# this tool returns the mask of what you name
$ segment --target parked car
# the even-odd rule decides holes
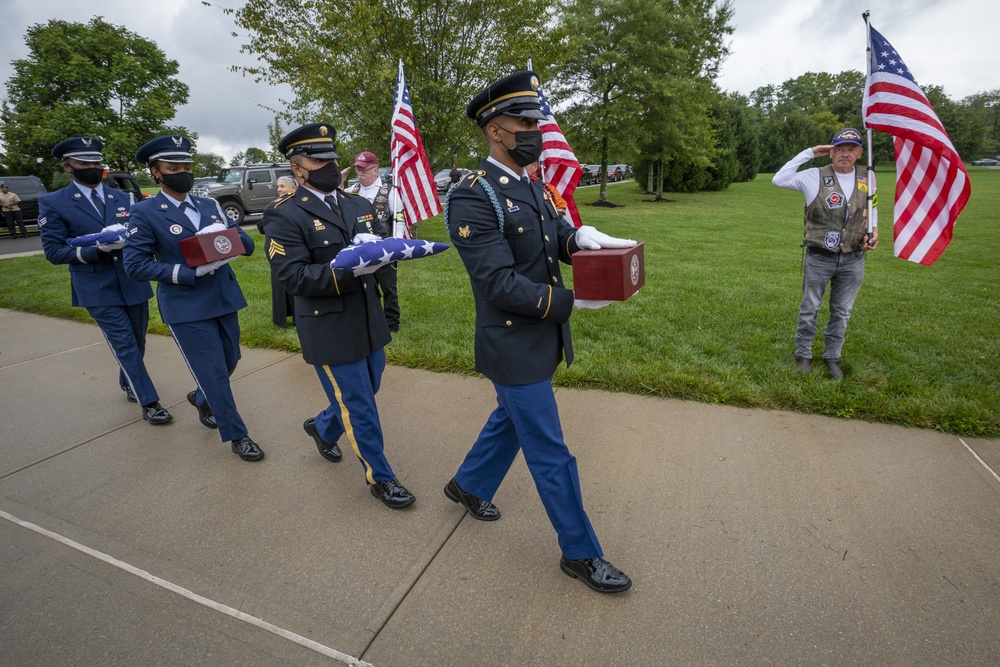
[[[1000,160],[995,159],[991,158],[984,158],[976,160],[971,163],[972,166],[1000,166]]]
[[[608,173],[608,182],[618,182],[624,179],[624,170],[622,169],[622,165],[609,164],[607,169]]]
[[[0,176],[0,184],[6,184],[10,192],[17,194],[21,201],[19,205],[25,225],[36,225],[38,217],[38,200],[41,195],[48,192],[38,176]]]
[[[434,179],[437,191],[441,193],[445,192],[452,186],[450,174],[451,170],[450,168],[447,169],[443,169],[435,174]],[[469,170],[460,168],[459,171],[462,177],[471,172]]]
[[[140,201],[146,197],[135,178],[131,173],[124,171],[112,171],[105,171],[102,180],[104,185],[121,191],[129,194],[134,202]]]
[[[581,165],[582,172],[579,184],[580,186],[591,185],[598,182],[597,175],[597,171],[594,170],[591,165]]]
[[[214,182],[209,182],[202,187],[203,195],[216,199],[227,216],[237,224],[241,224],[246,214],[261,213],[269,203],[277,197],[276,182],[279,176],[291,175],[290,164],[256,164],[232,167],[222,171]]]
[[[390,166],[385,166],[378,169],[379,177],[384,185],[392,185],[393,174]]]

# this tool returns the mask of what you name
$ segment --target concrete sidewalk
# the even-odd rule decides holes
[[[406,511],[390,511],[367,493],[358,462],[322,460],[300,425],[326,405],[316,374],[298,355],[246,348],[233,383],[239,410],[268,456],[260,465],[241,462],[184,400],[193,383],[172,340],[150,335],[146,361],[173,424],[148,426],[117,387],[117,369],[97,327],[0,309],[0,402],[4,414],[0,463],[0,665],[306,665],[371,664],[379,667],[556,665],[996,665],[1000,656],[1000,477],[1000,441],[963,439],[937,432],[804,415],[565,389],[556,391],[566,437],[579,462],[586,506],[609,559],[634,578],[633,590],[618,596],[600,596],[560,572],[556,540],[523,462],[518,459],[495,500],[504,517],[492,525],[474,521],[441,493],[494,404],[490,382],[390,366],[378,397],[390,462],[418,502]]]

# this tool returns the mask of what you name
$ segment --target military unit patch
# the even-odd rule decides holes
[[[459,226],[458,231],[459,236],[465,239],[469,238],[472,234],[472,230],[470,224],[464,224]]]
[[[276,255],[280,255],[284,256],[285,252],[283,246],[275,241],[274,239],[271,239],[267,250],[268,258],[273,259]]]

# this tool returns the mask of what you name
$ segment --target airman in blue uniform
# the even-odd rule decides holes
[[[119,367],[119,385],[129,401],[141,403],[144,420],[155,425],[169,423],[173,417],[159,403],[157,392],[144,364],[145,341],[149,314],[148,303],[153,293],[146,280],[134,280],[126,275],[120,242],[75,248],[67,243],[68,239],[99,233],[115,223],[128,227],[132,202],[129,195],[102,184],[103,169],[102,140],[94,137],[74,137],[61,142],[52,149],[53,156],[64,161],[64,170],[72,176],[73,182],[59,190],[39,198],[39,222],[42,244],[46,257],[52,264],[68,264],[70,274],[73,306],[85,307],[101,329]]]
[[[249,436],[247,428],[236,407],[229,380],[240,358],[238,311],[248,305],[227,259],[192,268],[188,266],[180,247],[181,241],[214,224],[237,229],[247,255],[253,254],[254,246],[252,239],[227,218],[215,200],[188,195],[193,186],[191,142],[183,136],[163,136],[146,143],[136,152],[136,160],[149,166],[150,173],[161,186],[160,193],[133,206],[124,249],[125,271],[137,280],[156,280],[158,304],[162,321],[167,325],[198,387],[186,397],[198,409],[200,422],[207,427],[219,430],[222,440],[231,442],[232,451],[245,461],[259,461],[265,453]]]
[[[614,239],[587,226],[577,230],[558,214],[542,183],[530,181],[524,168],[539,159],[543,144],[537,121],[543,118],[537,92],[537,74],[524,70],[504,78],[485,88],[468,106],[467,115],[478,123],[487,139],[491,155],[448,192],[444,222],[469,274],[476,311],[475,351],[476,369],[494,382],[498,404],[444,493],[449,499],[462,505],[473,518],[485,521],[499,520],[501,512],[490,502],[520,450],[524,457],[548,516],[556,532],[562,553],[560,569],[598,592],[611,593],[628,590],[632,580],[606,560],[584,507],[575,458],[565,444],[552,386],[552,375],[565,355],[567,365],[573,362],[569,320],[574,307],[600,307],[608,303],[578,301],[563,282],[558,262],[569,263],[576,250],[635,245],[634,241]]]
[[[290,159],[292,172],[299,184],[297,191],[270,204],[263,214],[267,253],[274,276],[295,299],[294,310],[296,327],[305,361],[314,366],[330,403],[328,408],[305,421],[304,427],[325,459],[336,462],[343,457],[337,441],[343,435],[360,462],[371,494],[393,510],[409,506],[416,499],[398,480],[384,454],[384,439],[375,399],[386,363],[384,347],[391,339],[374,277],[331,268],[330,264],[340,250],[356,242],[380,238],[368,232],[368,224],[375,219],[375,209],[365,198],[338,191],[341,177],[335,145],[335,129],[329,123],[314,123],[293,130],[280,140],[278,149]]]

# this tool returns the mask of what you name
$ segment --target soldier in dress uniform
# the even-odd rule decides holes
[[[253,254],[254,241],[224,214],[216,200],[188,195],[193,185],[191,143],[185,136],[163,136],[146,143],[136,153],[137,162],[147,164],[154,180],[162,186],[159,194],[134,205],[124,248],[124,263],[128,275],[138,280],[158,280],[157,295],[161,319],[168,327],[197,385],[186,399],[198,409],[200,423],[209,428],[218,429],[222,440],[231,442],[232,451],[245,461],[263,460],[264,453],[248,434],[247,428],[237,410],[229,381],[240,357],[238,310],[247,305],[234,273],[224,259],[193,268],[188,267],[180,247],[181,241],[214,224],[237,229],[247,255]]]
[[[384,238],[391,236],[394,224],[393,217],[392,188],[381,181],[378,172],[379,165],[376,155],[365,150],[356,156],[354,166],[358,179],[357,184],[346,192],[360,195],[372,203],[376,214],[375,220],[366,225],[366,231]],[[374,273],[382,298],[383,305],[388,327],[391,333],[398,332],[400,323],[400,312],[397,289],[397,262],[391,262]]]
[[[129,225],[130,196],[102,184],[103,169],[102,140],[92,137],[74,137],[61,142],[52,149],[53,156],[64,161],[64,170],[72,176],[73,182],[58,191],[44,195],[39,200],[39,225],[44,253],[52,264],[69,264],[73,306],[85,307],[101,329],[120,369],[119,384],[129,402],[140,402],[144,420],[155,425],[169,423],[173,417],[159,403],[157,392],[144,364],[145,342],[149,316],[148,301],[153,295],[147,280],[134,280],[127,276],[123,267],[121,242],[84,247],[75,247],[67,243],[67,239],[98,233],[113,224]]]
[[[375,400],[385,365],[384,347],[391,339],[373,276],[332,268],[330,264],[340,250],[350,245],[380,238],[368,230],[375,217],[375,210],[365,198],[338,191],[341,178],[335,146],[335,129],[329,123],[312,123],[289,132],[279,143],[278,149],[290,159],[292,172],[300,185],[294,194],[276,200],[263,212],[267,253],[274,275],[295,298],[295,321],[305,362],[314,366],[331,405],[303,425],[324,458],[336,462],[343,456],[337,442],[343,435],[360,462],[371,494],[393,510],[413,504],[414,496],[400,484],[384,454],[383,434]]]
[[[476,310],[475,350],[476,368],[494,383],[498,404],[452,480],[443,489],[447,498],[462,505],[473,518],[489,522],[501,518],[491,501],[517,454],[521,449],[562,550],[561,570],[599,592],[612,593],[629,589],[632,580],[603,558],[603,552],[583,506],[576,461],[564,441],[552,385],[552,375],[564,355],[568,366],[573,358],[568,320],[575,307],[600,307],[609,303],[580,301],[563,284],[558,262],[571,263],[571,255],[578,250],[635,246],[635,241],[611,238],[588,226],[578,230],[559,216],[541,182],[529,180],[525,167],[538,160],[543,143],[537,120],[543,119],[537,92],[539,82],[536,73],[523,70],[489,85],[468,104],[467,115],[478,123],[488,141],[490,156],[448,192],[445,224],[469,274]]]

